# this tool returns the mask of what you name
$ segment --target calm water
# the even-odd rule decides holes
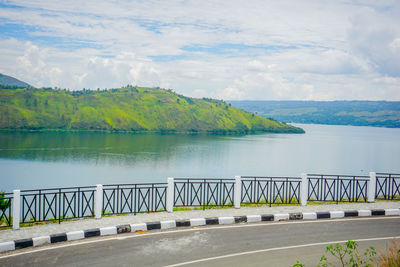
[[[167,177],[217,177],[232,178],[236,175],[249,175],[298,176],[301,172],[315,173],[368,174],[369,171],[386,172],[400,172],[400,129],[393,129],[366,127],[313,125],[305,125],[295,124],[306,130],[306,134],[269,134],[238,136],[199,136],[177,135],[158,135],[154,134],[144,135],[85,133],[0,133],[0,191],[16,189],[43,188],[52,187],[117,183],[165,182]]]

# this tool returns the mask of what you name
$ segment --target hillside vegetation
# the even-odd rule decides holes
[[[0,85],[0,129],[21,130],[44,130],[48,129],[71,130],[129,131],[182,132],[240,133],[270,132],[283,133],[304,133],[302,129],[272,120],[266,119],[248,112],[235,108],[222,101],[210,99],[194,99],[177,94],[170,90],[138,87],[129,86],[117,89],[95,91],[91,90],[74,91],[46,88],[39,89],[35,88],[8,88]]]
[[[233,106],[250,112],[254,112],[259,115],[268,118],[273,118],[280,121],[302,123],[326,124],[343,125],[366,126],[372,126],[396,128],[400,128],[400,102],[396,101],[229,101]]]

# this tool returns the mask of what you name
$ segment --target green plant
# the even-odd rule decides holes
[[[398,239],[394,239],[391,246],[385,251],[384,252],[380,252],[380,254],[376,262],[378,266],[387,267],[396,267],[400,266],[400,242]]]
[[[11,206],[11,199],[4,199],[5,195],[5,193],[4,192],[0,192],[0,210],[4,210],[3,211]]]
[[[317,266],[320,267],[336,266],[351,267],[370,267],[374,261],[374,256],[377,254],[375,248],[371,246],[372,247],[367,248],[363,253],[358,250],[359,245],[357,241],[348,240],[344,245],[338,243],[327,246],[325,252],[320,259],[320,261]],[[305,265],[298,261],[295,262],[297,263],[292,266],[294,267],[304,267]],[[333,264],[331,259],[327,258],[330,256],[334,258],[333,259],[339,262],[339,264],[335,262]]]

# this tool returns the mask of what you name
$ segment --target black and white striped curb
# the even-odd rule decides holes
[[[309,220],[336,218],[353,217],[382,216],[400,216],[400,209],[378,209],[376,210],[364,210],[342,211],[316,212],[283,213],[277,214],[252,215],[242,216],[223,217],[203,218],[195,218],[184,220],[173,220],[132,224],[122,225],[69,232],[26,239],[17,240],[0,243],[0,253],[8,251],[30,247],[36,247],[42,245],[68,241],[78,240],[91,237],[113,235],[141,231],[146,231],[162,229],[168,229],[180,227],[191,227],[209,225],[223,225],[239,223],[253,223],[267,221]]]

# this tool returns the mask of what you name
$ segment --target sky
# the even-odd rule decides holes
[[[266,0],[174,1],[89,0],[81,1],[36,0],[0,1],[0,73],[15,77],[36,87],[49,86],[76,90],[84,88],[117,88],[128,84],[141,86],[170,88],[181,94],[194,97],[210,97],[229,100],[400,100],[400,0],[335,0],[289,0],[270,1]]]

